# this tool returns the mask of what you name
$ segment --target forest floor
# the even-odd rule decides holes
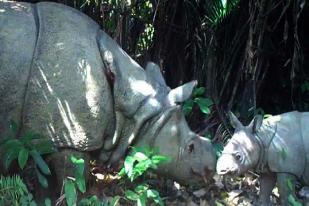
[[[90,194],[94,194],[103,199],[111,199],[117,195],[124,196],[126,188],[133,190],[138,185],[147,182],[152,188],[158,191],[166,206],[213,206],[211,205],[219,206],[231,206],[238,205],[242,206],[257,205],[259,187],[258,183],[257,176],[249,174],[243,177],[235,178],[223,178],[218,176],[209,184],[201,185],[197,187],[191,186],[182,186],[172,180],[161,179],[157,177],[153,178],[147,178],[147,180],[139,179],[137,182],[131,183],[129,181],[123,182],[113,179],[111,176],[109,177],[100,178],[100,174],[96,174],[96,178],[92,178],[95,182],[92,181],[92,190],[89,191]],[[278,206],[278,193],[275,189],[272,199],[273,204]],[[135,205],[123,199],[121,200],[119,205]]]
[[[245,206],[258,205],[258,199],[259,187],[258,176],[254,174],[247,174],[242,177],[233,178],[227,177],[223,178],[223,177],[216,176],[213,182],[204,186],[195,187],[191,186],[189,187],[181,186],[172,180],[161,179],[157,177],[144,180],[140,179],[139,181],[132,183],[126,182],[122,182],[118,180],[112,180],[112,177],[108,182],[106,177],[104,181],[99,182],[96,175],[96,183],[93,184],[94,188],[93,193],[104,199],[112,199],[113,196],[119,195],[123,197],[126,189],[133,189],[139,184],[147,182],[152,188],[158,191],[166,206],[172,206]],[[279,205],[279,198],[278,189],[274,188],[271,198],[273,205]],[[118,205],[137,205],[132,202],[122,199]],[[147,205],[154,205],[156,204],[147,203]]]

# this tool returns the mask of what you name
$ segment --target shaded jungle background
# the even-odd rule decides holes
[[[304,0],[291,0],[287,1],[275,0],[161,0],[54,0],[54,2],[62,3],[80,10],[92,18],[108,33],[135,59],[143,66],[148,61],[153,61],[160,65],[168,85],[174,87],[195,78],[199,81],[199,85],[206,88],[205,96],[214,101],[210,114],[206,116],[199,113],[197,109],[189,117],[191,126],[196,130],[203,133],[207,132],[213,136],[221,136],[226,127],[226,111],[231,110],[239,114],[246,123],[255,113],[270,114],[276,114],[294,110],[304,111],[309,109],[309,31],[308,27],[309,13],[309,4]],[[37,0],[29,0],[25,2],[41,2]]]
[[[193,130],[222,144],[230,137],[229,125],[226,113],[230,110],[237,114],[244,123],[249,122],[254,114],[277,114],[294,110],[309,111],[309,27],[309,2],[305,0],[156,0],[52,0],[73,7],[83,12],[99,24],[103,30],[115,39],[125,51],[144,67],[149,60],[159,64],[168,85],[172,88],[196,78],[200,87],[204,87],[203,96],[212,100],[210,110],[203,114],[196,104],[187,117]],[[239,188],[245,188],[249,200],[256,199],[257,187],[256,175],[248,181],[244,181],[248,177],[242,177],[236,181],[225,182],[225,189],[232,192],[227,196],[243,193]],[[180,190],[175,191],[177,198],[181,196],[184,200],[207,196],[206,200],[215,197],[222,199],[222,195],[217,192],[211,193],[203,188],[199,193],[189,195],[185,189],[178,194]],[[104,188],[107,195],[110,191],[123,193],[122,187],[115,185]],[[162,185],[160,192],[170,193],[170,189]],[[198,205],[208,205],[205,199],[201,199]],[[34,4],[42,0],[23,0]]]

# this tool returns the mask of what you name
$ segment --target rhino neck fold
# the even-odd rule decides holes
[[[25,106],[29,84],[31,77],[31,76],[35,62],[35,58],[37,53],[37,46],[40,32],[40,24],[38,12],[38,8],[36,4],[29,4],[31,5],[32,13],[35,25],[36,30],[34,46],[31,62],[27,79],[24,92],[23,95],[20,119],[20,126],[16,134],[16,137],[19,137],[23,129],[24,119],[24,114]]]
[[[275,136],[277,128],[277,125],[272,126],[270,125],[262,125],[261,129],[257,132],[254,136],[257,142],[260,149],[260,152],[257,165],[256,165],[255,169],[258,173],[262,173],[268,170],[268,165],[267,156],[269,148]]]

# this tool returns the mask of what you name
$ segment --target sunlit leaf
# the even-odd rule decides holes
[[[133,173],[133,167],[135,160],[133,157],[129,156],[127,156],[124,162],[124,165],[125,171],[129,178],[130,177],[131,177]]]
[[[68,179],[66,179],[64,185],[64,192],[66,200],[66,202],[68,206],[72,206],[76,203],[77,199],[77,194],[75,186],[73,181]]]
[[[138,161],[142,161],[148,159],[148,158],[144,153],[140,152],[136,152],[133,157]]]
[[[125,197],[129,199],[130,200],[136,201],[139,197],[140,196],[131,190],[126,190],[125,193]]]
[[[203,113],[208,114],[210,113],[210,109],[209,107],[213,104],[212,100],[211,100],[208,98],[195,98],[194,101],[198,104],[200,109]]]
[[[149,189],[148,191],[147,189],[147,196],[148,198],[152,198],[154,201],[155,202],[161,206],[165,205],[164,204],[160,196],[158,191]]]
[[[137,206],[146,206],[147,195],[145,191],[143,194],[141,194],[137,200]]]
[[[147,191],[148,187],[149,189],[149,185],[145,184],[140,184],[142,185],[138,185],[135,189],[135,193],[136,192],[139,194],[144,192]]]

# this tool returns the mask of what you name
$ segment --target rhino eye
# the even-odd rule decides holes
[[[195,144],[191,143],[188,148],[188,152],[191,153],[194,151],[194,145]]]
[[[236,155],[235,153],[235,159],[239,161],[241,160],[241,156],[238,152]]]

